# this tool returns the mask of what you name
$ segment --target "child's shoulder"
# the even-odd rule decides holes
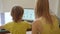
[[[22,21],[23,24],[28,24],[28,22],[26,21]]]
[[[8,22],[4,25],[11,25],[15,22]]]
[[[31,23],[27,21],[23,21],[23,24],[28,25],[32,24]]]

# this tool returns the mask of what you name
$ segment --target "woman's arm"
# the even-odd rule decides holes
[[[37,21],[33,22],[32,27],[32,34],[41,34],[42,32],[42,25],[40,21],[41,20],[35,20]]]
[[[32,34],[37,34],[37,26],[36,22],[33,22],[32,27]]]

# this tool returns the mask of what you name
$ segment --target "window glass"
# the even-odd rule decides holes
[[[0,14],[0,27],[1,25],[1,12]]]

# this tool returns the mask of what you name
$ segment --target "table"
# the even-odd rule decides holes
[[[0,30],[0,34],[6,34],[11,32],[4,30]]]

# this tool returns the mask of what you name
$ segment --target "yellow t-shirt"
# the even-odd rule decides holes
[[[45,18],[43,18],[40,20],[43,28],[42,33],[43,34],[60,34],[59,26],[58,22],[59,23],[56,17],[57,16],[52,16],[53,24],[54,25],[48,24],[47,25]],[[51,29],[51,27],[52,27],[52,28]]]
[[[4,25],[4,28],[9,31],[10,31],[11,34],[26,34],[26,30],[32,27],[31,26],[30,24],[27,23],[29,22],[23,21],[19,23],[11,22],[7,23],[9,24]]]

